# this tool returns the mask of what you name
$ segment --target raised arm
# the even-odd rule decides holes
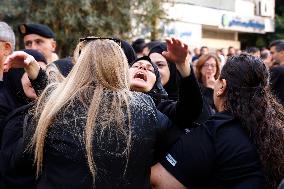
[[[192,70],[189,63],[190,57],[189,53],[188,46],[177,39],[173,38],[167,40],[167,51],[162,54],[170,61],[175,63],[177,69],[182,77],[182,78],[179,84],[179,97],[178,101],[174,102],[169,101],[165,101],[159,104],[158,107],[159,110],[164,113],[174,122],[180,127],[184,128],[185,127],[190,127],[192,122],[196,120],[202,111],[202,106],[203,102],[202,97],[198,83]]]
[[[4,70],[6,73],[9,69],[14,68],[24,68],[30,79],[36,79],[40,70],[40,66],[36,60],[35,61],[34,57],[22,51],[17,51],[8,56],[4,63]]]
[[[183,78],[190,76],[191,70],[189,63],[190,57],[191,59],[189,52],[188,45],[175,38],[169,38],[171,39],[166,39],[167,47],[167,51],[162,53],[165,58],[170,61],[175,63],[177,69]]]
[[[37,94],[39,95],[40,91],[41,91],[47,86],[48,82],[47,76],[44,70],[41,69],[40,65],[34,58],[34,57],[22,51],[17,51],[8,56],[4,63],[4,70],[6,73],[9,69],[16,68],[24,68],[28,76],[31,81],[33,87]]]

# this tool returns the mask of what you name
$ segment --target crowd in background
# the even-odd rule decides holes
[[[276,71],[282,68],[276,69],[271,69],[284,63],[284,58],[282,54],[284,49],[283,44],[284,40],[275,40],[267,47],[258,48],[253,46],[252,47],[248,47],[242,50],[230,46],[219,49],[214,49],[210,50],[207,46],[202,46],[199,48],[193,48],[189,53],[191,56],[191,60],[190,62],[193,67],[199,83],[201,84],[201,89],[204,95],[208,102],[214,110],[213,98],[212,94],[214,86],[215,81],[219,76],[223,67],[227,61],[228,57],[239,55],[243,53],[246,53],[261,59],[266,66],[268,70],[271,70],[271,88],[276,92],[274,93],[284,105],[284,87],[283,82],[281,78],[283,78],[283,71]],[[155,41],[146,43],[146,41],[144,38],[140,38],[132,42],[132,46],[136,53],[138,57],[148,55],[149,51],[156,44],[160,41]]]
[[[0,21],[0,173],[0,188],[14,188],[149,188],[162,189],[175,188],[179,189],[190,188],[202,189],[209,188],[223,189],[262,188],[283,188],[284,166],[284,40],[273,41],[265,48],[249,47],[243,50],[232,47],[210,50],[207,46],[191,49],[190,45],[174,37],[163,40],[147,42],[142,37],[130,43],[120,38],[104,38],[91,36],[80,38],[72,57],[59,58],[56,52],[56,35],[48,26],[40,24],[22,24],[17,28],[26,48],[15,51],[15,33],[7,23]]]

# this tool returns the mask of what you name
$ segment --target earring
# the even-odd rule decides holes
[[[218,97],[220,94],[219,92],[216,93]]]

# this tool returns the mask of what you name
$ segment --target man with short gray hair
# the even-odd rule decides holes
[[[3,81],[3,63],[8,55],[9,55],[14,51],[15,47],[15,35],[12,29],[8,24],[4,22],[0,22],[0,81]]]

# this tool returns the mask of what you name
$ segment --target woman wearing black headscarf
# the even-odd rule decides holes
[[[177,39],[173,39],[168,41],[169,50],[165,55],[177,62],[177,66],[181,72],[180,77],[180,81],[179,85],[173,85],[167,89],[175,87],[180,89],[175,91],[181,93],[175,95],[180,97],[175,100],[169,99],[167,94],[164,88],[163,89],[160,73],[157,65],[151,61],[151,59],[147,56],[142,57],[134,61],[130,66],[130,87],[132,90],[142,92],[151,96],[155,103],[162,113],[166,114],[178,127],[176,127],[166,136],[167,140],[167,144],[164,145],[164,149],[166,149],[177,140],[179,136],[183,133],[181,129],[193,126],[193,122],[197,117],[201,111],[202,105],[202,99],[198,84],[193,73],[192,74],[191,69],[187,61],[187,55],[188,51],[187,46],[180,42],[179,44]],[[162,50],[159,46],[155,48],[162,53]],[[172,64],[174,67],[176,66],[173,62]],[[176,68],[173,68],[176,72]]]
[[[130,63],[130,69],[129,67],[130,77],[130,84],[131,90],[136,91],[142,92],[151,96],[156,105],[160,103],[162,99],[167,99],[168,97],[167,93],[163,87],[161,81],[160,75],[156,64],[152,63],[151,59],[147,56],[143,56],[135,60],[134,62]]]
[[[148,56],[144,56],[137,59],[130,64],[129,72],[130,84],[130,89],[133,91],[141,92],[150,96],[154,102],[156,106],[163,100],[168,100],[167,94],[161,83],[160,76],[157,65],[151,62],[151,60]],[[158,151],[155,151],[155,156],[156,160],[160,159],[165,153],[168,149],[178,138],[181,135],[182,131],[179,127],[172,127],[169,132],[163,133],[163,143],[157,147]]]
[[[158,109],[165,114],[175,123],[182,127],[189,127],[194,120],[199,116],[202,108],[202,98],[197,81],[193,72],[192,72],[187,60],[188,56],[188,47],[180,41],[174,38],[173,38],[164,43],[158,43],[150,51],[149,57],[145,56],[135,60],[135,61],[129,63],[131,72],[134,66],[139,70],[146,70],[146,67],[142,67],[136,63],[144,60],[151,64],[153,69],[152,75],[156,75],[156,80],[154,84],[149,84],[149,81],[146,81],[148,73],[151,77],[151,72],[138,73],[139,77],[146,77],[139,80],[134,77],[135,75],[130,75],[130,84],[132,90],[142,92],[150,95],[154,101]],[[126,44],[122,47],[126,53],[130,50],[129,54],[134,51],[130,45]],[[168,59],[173,61],[167,61],[161,53],[168,51]],[[165,60],[164,62],[158,61],[154,57],[156,54]],[[167,67],[169,67],[168,71],[163,71],[161,63],[165,63]],[[178,60],[177,64],[173,62]],[[179,68],[179,72],[177,71],[177,67]]]
[[[169,99],[173,100],[177,100],[178,98],[178,82],[181,78],[181,77],[177,71],[175,63],[166,60],[166,59],[163,55],[162,57],[162,52],[167,51],[167,44],[165,43],[160,42],[151,49],[150,48],[149,56],[152,61],[158,66],[160,73],[161,77],[161,81],[164,88],[167,91]]]
[[[158,66],[161,77],[161,82],[163,86],[168,94],[168,100],[163,100],[156,106],[160,111],[165,114],[176,124],[182,127],[193,127],[192,123],[197,119],[200,114],[202,110],[202,102],[203,104],[202,96],[200,92],[198,83],[188,61],[189,57],[188,49],[187,45],[178,40],[174,38],[166,40],[166,43],[161,43],[155,46],[150,50],[149,55],[150,59]],[[182,72],[187,71],[187,74]],[[184,47],[187,50],[183,50]]]

